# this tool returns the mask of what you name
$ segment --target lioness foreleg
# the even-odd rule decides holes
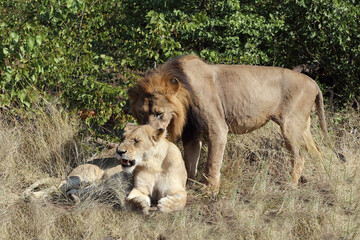
[[[149,213],[149,209],[151,204],[151,201],[149,195],[145,194],[138,190],[139,189],[134,188],[130,193],[126,200],[133,208],[137,208],[141,210],[143,213],[147,215]]]
[[[171,195],[161,198],[158,202],[158,203],[157,207],[160,211],[169,213],[170,212],[177,211],[183,209],[186,203],[187,194],[184,190],[173,195]]]

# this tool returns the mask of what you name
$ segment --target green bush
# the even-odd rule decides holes
[[[354,1],[303,0],[291,1],[260,0],[242,1],[231,0],[215,1],[185,1],[125,0],[105,0],[100,2],[93,0],[34,0],[30,1],[16,0],[1,0],[0,5],[0,95],[0,107],[30,109],[32,102],[38,101],[40,95],[49,98],[59,98],[69,111],[80,113],[87,123],[94,127],[112,123],[111,127],[121,128],[125,122],[131,119],[126,110],[127,90],[137,75],[135,70],[144,71],[164,62],[170,58],[182,54],[195,53],[212,63],[273,65],[291,68],[299,64],[319,63],[324,70],[315,77],[325,91],[332,91],[341,103],[355,101],[360,94],[359,78],[360,74],[360,26],[359,22],[360,4]]]
[[[111,83],[114,78],[113,74],[120,71],[119,65],[115,64],[112,57],[104,51],[99,51],[99,47],[111,38],[111,28],[106,27],[109,20],[104,12],[111,10],[111,5],[107,8],[90,1],[73,0],[61,1],[52,0],[44,1],[20,1],[7,0],[0,3],[2,16],[0,35],[5,36],[0,42],[1,62],[1,106],[12,106],[31,108],[31,103],[36,101],[36,96],[40,94],[51,98],[56,96],[61,99],[64,105],[70,110],[80,112],[88,124],[103,125],[113,117],[120,118],[118,122],[120,127],[128,118],[123,112],[123,107],[127,98],[126,89],[130,82],[126,80],[129,76],[119,80],[114,87]],[[107,1],[114,5],[116,1]]]

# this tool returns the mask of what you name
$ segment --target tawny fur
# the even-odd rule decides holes
[[[220,178],[220,170],[228,132],[239,134],[248,133],[265,125],[271,119],[279,125],[286,144],[286,148],[293,154],[293,162],[292,183],[296,185],[303,169],[304,160],[299,151],[301,143],[308,149],[320,155],[319,149],[313,139],[310,130],[310,114],[315,102],[322,131],[327,136],[322,93],[315,81],[303,74],[285,68],[238,65],[208,65],[195,55],[190,55],[171,59],[157,69],[150,71],[142,78],[138,79],[138,85],[129,91],[133,113],[139,123],[148,123],[153,126],[162,127],[167,127],[170,138],[175,139],[181,136],[184,147],[184,155],[187,172],[190,178],[195,178],[201,145],[201,135],[208,135],[209,145],[208,158],[205,173],[207,183],[215,189],[218,189]]]
[[[180,150],[172,143],[165,139],[165,129],[155,129],[149,125],[143,125],[139,126],[131,125],[127,125],[124,132],[125,139],[117,148],[118,157],[122,162],[124,171],[130,172],[134,171],[134,188],[127,197],[127,201],[132,205],[140,209],[144,214],[148,214],[152,202],[157,202],[157,209],[164,212],[171,212],[183,209],[186,203],[186,199],[187,195],[185,189],[187,174]],[[127,165],[131,160],[134,165]]]

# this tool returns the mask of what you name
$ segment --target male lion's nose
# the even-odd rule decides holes
[[[126,153],[128,151],[124,150],[117,149],[116,152],[120,155],[122,155]]]

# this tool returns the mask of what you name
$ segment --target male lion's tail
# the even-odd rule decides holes
[[[317,112],[320,124],[320,126],[327,141],[329,140],[328,132],[327,127],[327,123],[326,123],[324,107],[323,98],[322,92],[317,84],[316,84],[318,91],[318,95],[316,96],[316,100],[315,100]]]
[[[328,134],[327,123],[326,124],[325,114],[323,97],[322,92],[318,85],[316,84],[318,91],[315,102],[318,116],[319,120],[320,126],[323,132],[323,134],[327,143],[332,150],[341,161],[346,162],[346,157],[341,153],[336,152],[335,149],[334,145],[330,138]]]

